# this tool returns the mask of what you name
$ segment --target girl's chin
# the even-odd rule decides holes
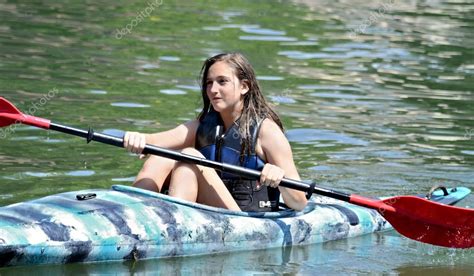
[[[225,110],[225,106],[221,105],[223,104],[216,103],[212,103],[212,106],[215,111],[220,113],[221,112]]]
[[[219,102],[211,102],[211,104],[214,110],[219,113],[239,113],[236,111],[236,107],[225,103],[221,101],[217,101]],[[243,109],[240,109],[240,113],[241,111]]]

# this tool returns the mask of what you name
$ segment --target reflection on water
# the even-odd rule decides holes
[[[474,46],[473,4],[471,0],[448,1],[426,1],[294,0],[290,2],[244,1],[215,1],[211,7],[205,2],[165,1],[121,39],[115,38],[116,30],[124,28],[148,4],[138,1],[61,2],[47,1],[40,3],[12,1],[0,5],[0,94],[23,110],[28,110],[54,88],[59,92],[32,114],[77,127],[94,129],[119,136],[126,130],[150,132],[167,129],[196,116],[200,109],[198,74],[204,58],[223,51],[240,51],[247,55],[254,65],[263,90],[282,116],[300,173],[304,179],[312,179],[325,186],[366,195],[386,195],[424,193],[433,185],[462,186],[474,187],[474,115],[473,102]],[[121,264],[119,273],[133,271],[175,271],[171,267],[182,266],[182,274],[195,271],[239,273],[287,273],[338,272],[344,274],[388,271],[404,274],[433,272],[433,267],[445,268],[446,273],[472,271],[472,251],[447,251],[424,246],[393,234],[364,237],[366,243],[342,241],[319,246],[293,249],[289,262],[283,262],[281,250],[252,253],[225,254],[211,257],[187,258]],[[0,204],[4,205],[61,191],[105,187],[118,182],[131,182],[142,163],[122,150],[47,131],[22,126],[0,133]],[[115,265],[78,265],[42,268],[63,271],[102,271]],[[474,196],[463,202],[463,206],[474,206]]]

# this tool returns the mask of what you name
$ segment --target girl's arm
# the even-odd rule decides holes
[[[274,187],[278,186],[286,205],[291,208],[297,210],[303,210],[307,203],[307,200],[304,192],[279,186],[278,185],[284,175],[284,177],[296,180],[300,180],[300,178],[293,160],[292,150],[288,141],[283,133],[276,123],[269,119],[265,119],[262,123],[257,144],[257,153],[260,145],[264,155],[268,163],[267,163],[262,171],[261,183]]]
[[[188,147],[194,147],[196,133],[199,123],[197,120],[193,120],[178,126],[173,129],[161,132],[151,134],[147,134],[135,132],[126,132],[124,139],[124,146],[129,152],[140,154],[143,150],[146,144],[150,144],[152,145],[170,149],[182,149]]]

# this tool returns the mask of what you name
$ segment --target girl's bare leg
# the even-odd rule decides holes
[[[138,174],[133,184],[133,186],[140,188],[157,192],[162,192],[162,189],[168,187],[171,173],[176,163],[174,160],[152,155],[145,162],[141,170]]]
[[[225,208],[231,210],[240,210],[240,209],[230,193],[214,169],[209,168],[193,164],[181,162],[176,162],[171,178],[169,191],[169,195],[175,197],[216,207]],[[194,148],[187,148],[182,151],[183,153],[202,157],[202,154]]]

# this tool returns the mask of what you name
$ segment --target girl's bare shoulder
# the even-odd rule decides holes
[[[289,143],[284,134],[278,125],[270,118],[266,118],[261,124],[257,141],[257,145],[256,149],[258,156],[264,157],[263,159],[268,161],[274,159],[275,152],[282,153],[287,153],[290,147]]]
[[[282,130],[280,128],[274,121],[268,118],[266,118],[262,123],[260,128],[259,137],[263,146],[266,147],[270,147],[275,146],[284,145],[288,144],[288,141]]]
[[[196,131],[200,124],[199,120],[198,119],[194,119],[189,121],[188,121],[183,124],[183,125],[191,130],[194,130],[194,132]]]
[[[282,131],[278,125],[272,119],[268,118],[267,118],[262,121],[260,128],[260,133],[259,133],[261,137],[264,136],[271,136],[276,135],[280,136],[280,135],[284,136],[283,132]]]

